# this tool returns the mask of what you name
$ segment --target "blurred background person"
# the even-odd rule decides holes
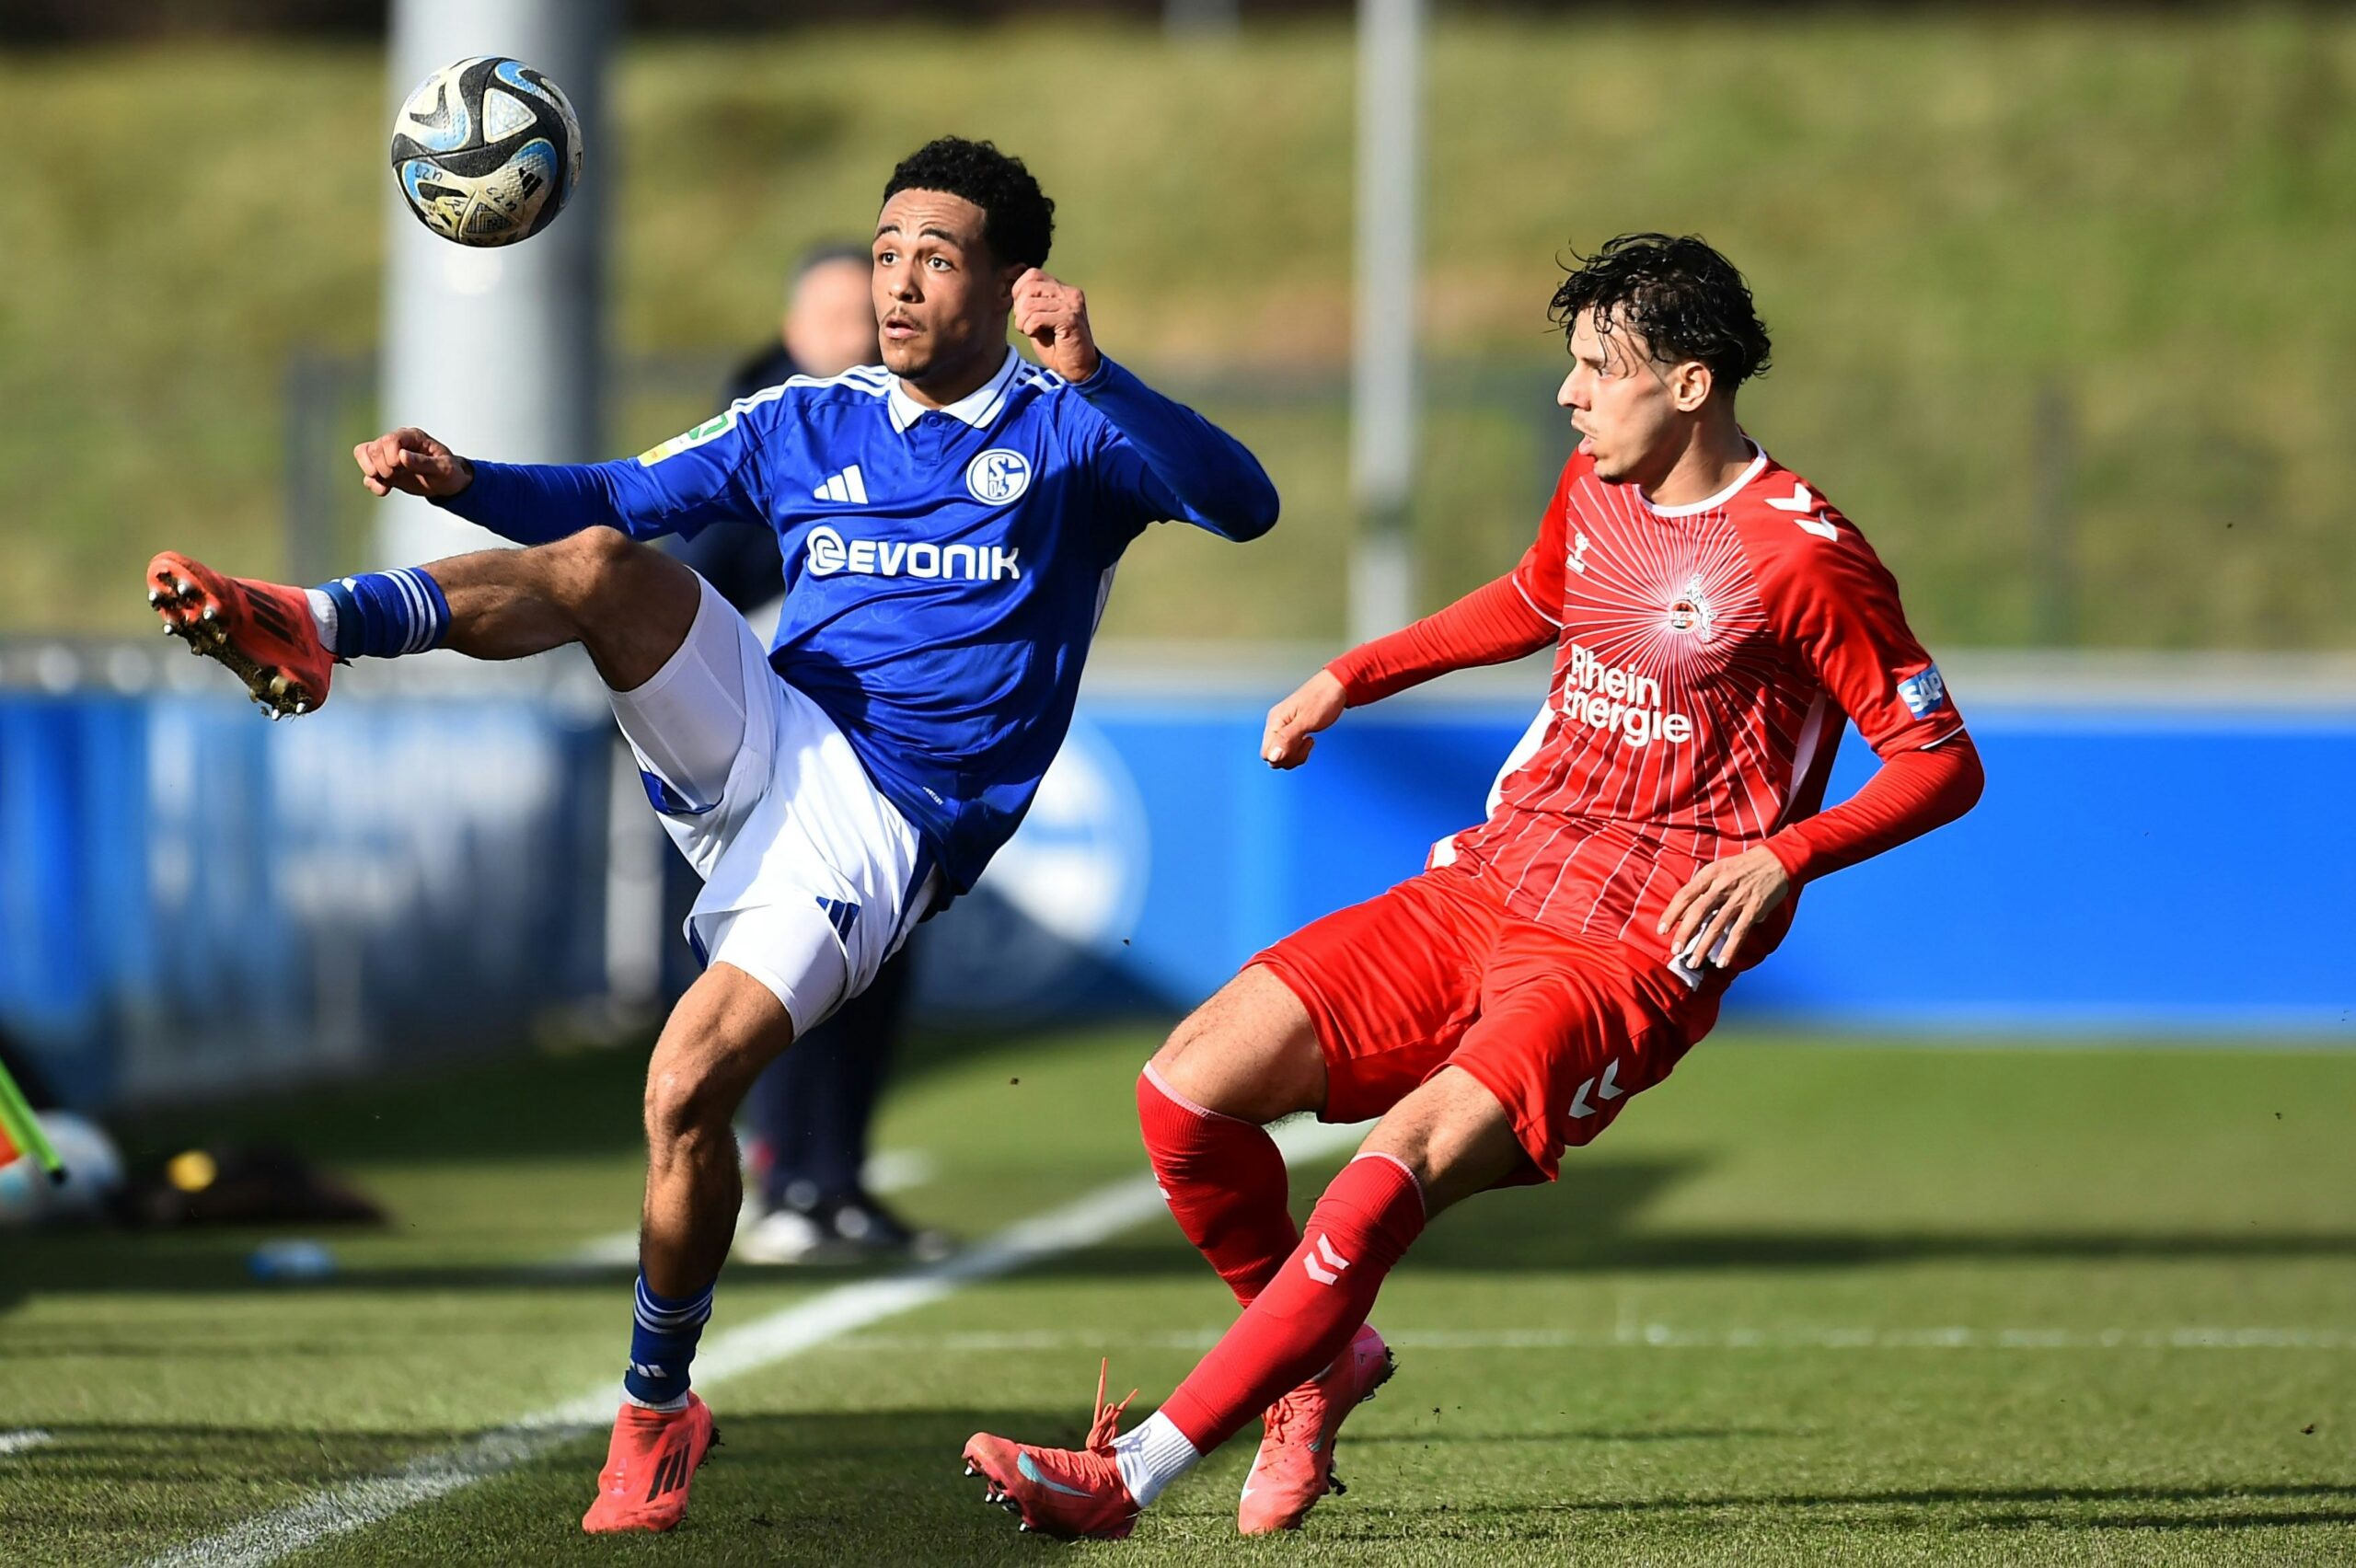
[[[881,353],[869,287],[870,261],[867,246],[839,239],[815,245],[803,253],[791,273],[777,333],[736,367],[722,393],[723,406],[798,375],[830,377],[855,366],[877,363]],[[782,595],[782,563],[777,541],[759,529],[733,527],[706,529],[691,540],[671,540],[672,552],[704,576],[766,637],[775,628],[771,608]]]
[[[756,1214],[733,1250],[740,1260],[770,1263],[854,1260],[874,1255],[941,1255],[950,1244],[941,1233],[913,1230],[865,1187],[870,1126],[904,1021],[917,940],[912,937],[862,993],[791,1048],[760,1077],[745,1101],[748,1205]],[[805,250],[791,271],[777,337],[743,361],[724,390],[723,401],[733,402],[800,375],[826,378],[880,359],[867,245],[841,239]],[[782,594],[782,561],[775,534],[752,527],[707,528],[690,540],[672,540],[674,553],[705,577],[767,638]],[[666,897],[675,931],[698,889],[692,870],[676,856],[666,856]]]

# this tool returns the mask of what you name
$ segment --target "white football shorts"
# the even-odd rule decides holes
[[[637,755],[649,795],[667,832],[706,884],[687,919],[687,939],[705,963],[725,963],[753,976],[778,997],[800,1037],[867,986],[933,900],[940,878],[915,829],[874,785],[838,728],[813,701],[774,674],[762,640],[709,582],[702,582],[700,605],[684,643],[654,676],[634,690],[608,693],[621,731]]]

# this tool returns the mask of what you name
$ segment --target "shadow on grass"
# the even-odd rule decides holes
[[[152,1109],[110,1119],[110,1125],[131,1158],[155,1157],[215,1142],[281,1143],[326,1162],[385,1164],[492,1161],[607,1155],[641,1148],[641,1111],[648,1043],[641,1045],[551,1053],[524,1052],[486,1063],[430,1068],[227,1102]]]
[[[1506,1516],[1649,1516],[1871,1510],[1877,1524],[1965,1529],[2093,1528],[2208,1529],[2343,1525],[2356,1521],[2356,1485],[2327,1482],[2258,1482],[2130,1486],[1946,1487],[1854,1492],[1702,1495],[1637,1501],[1588,1500],[1476,1506],[1480,1512]],[[2279,1504],[2307,1501],[2317,1505],[2292,1510]],[[2141,1505],[2131,1512],[2112,1511],[2111,1505]],[[2239,1507],[2243,1503],[2279,1505],[2273,1507]]]
[[[800,1414],[729,1412],[722,1404],[720,1449],[699,1476],[687,1523],[658,1544],[665,1563],[1036,1562],[1045,1545],[1018,1536],[1010,1515],[980,1502],[980,1482],[962,1475],[958,1453],[977,1429],[1057,1445],[1082,1439],[1080,1411],[992,1408]],[[1566,1547],[1609,1519],[1684,1531],[1766,1526],[1950,1533],[2036,1528],[2191,1530],[2335,1527],[2356,1521],[2356,1484],[2219,1482],[2178,1485],[1942,1487],[1774,1492],[1523,1503],[1430,1492],[1406,1505],[1354,1497],[1312,1523],[1327,1547],[1439,1541],[1468,1527],[1487,1539]],[[325,1433],[234,1425],[97,1424],[60,1426],[52,1447],[18,1457],[20,1480],[38,1496],[88,1496],[93,1513],[80,1524],[106,1534],[139,1529],[146,1550],[218,1528],[252,1507],[224,1507],[223,1487],[270,1482],[308,1490],[397,1469],[416,1456],[464,1444],[467,1435],[386,1432]],[[575,1561],[587,1551],[575,1524],[592,1487],[601,1435],[589,1430],[456,1493],[369,1528],[364,1561],[540,1562]],[[1163,1546],[1218,1528],[1231,1506],[1225,1485],[1178,1487],[1143,1529]],[[146,1512],[135,1522],[104,1511],[114,1487],[136,1486]],[[38,1555],[54,1516],[28,1516],[24,1543]],[[1437,1447],[1484,1442],[1481,1435],[1432,1434],[1416,1441]],[[1668,1436],[1642,1432],[1553,1434],[1559,1440]],[[628,1557],[659,1543],[631,1540],[599,1547]]]
[[[601,1297],[625,1297],[637,1275],[634,1263],[559,1264],[365,1264],[313,1279],[256,1280],[247,1262],[254,1247],[285,1233],[282,1228],[269,1230],[216,1229],[180,1235],[169,1248],[146,1247],[136,1234],[99,1233],[22,1239],[12,1246],[10,1279],[0,1281],[0,1312],[35,1293],[99,1292],[129,1295],[238,1294],[260,1299],[305,1296],[459,1291],[583,1292]],[[737,1286],[754,1282],[826,1287],[894,1275],[900,1267],[887,1263],[791,1267],[739,1263],[729,1264],[726,1278]],[[39,1344],[17,1344],[0,1337],[0,1359],[41,1355]]]
[[[1697,1154],[1670,1158],[1585,1159],[1556,1186],[1512,1188],[1484,1194],[1446,1213],[1418,1239],[1405,1265],[1408,1269],[1580,1274],[1824,1269],[1945,1261],[2048,1260],[2068,1262],[2356,1257],[2356,1231],[2235,1229],[1819,1229],[1774,1227],[1652,1228],[1643,1219],[1660,1196],[1705,1170],[1708,1158]],[[1042,1275],[1123,1278],[1161,1273],[1195,1276],[1205,1265],[1172,1237],[1161,1242],[1125,1240],[1034,1264]],[[1297,1216],[1322,1185],[1322,1172],[1295,1176],[1294,1206]]]
[[[994,1408],[860,1414],[732,1413],[722,1401],[719,1447],[698,1477],[686,1523],[661,1539],[583,1540],[577,1521],[593,1494],[605,1435],[584,1430],[506,1470],[370,1528],[339,1561],[531,1563],[653,1558],[671,1563],[1038,1563],[1046,1545],[1018,1534],[1011,1515],[980,1503],[981,1482],[964,1477],[958,1456],[970,1435],[984,1429],[1044,1442],[1076,1444],[1084,1438],[1085,1411]],[[392,1471],[422,1456],[464,1447],[476,1434],[306,1432],[237,1425],[96,1424],[55,1427],[52,1445],[21,1457],[17,1480],[41,1495],[87,1499],[79,1528],[149,1551],[235,1523],[260,1505],[223,1510],[223,1491],[290,1481],[308,1491]],[[37,1557],[64,1521],[28,1516],[22,1543]],[[137,1487],[145,1512],[134,1521],[121,1513],[116,1487]]]
[[[1559,1442],[1602,1443],[1706,1442],[1793,1437],[1798,1432],[1796,1428],[1725,1426],[1683,1428],[1557,1428],[1500,1432],[1441,1430],[1438,1426],[1408,1432],[1367,1434],[1353,1430],[1349,1437],[1352,1448],[1391,1446],[1408,1447],[1456,1445],[1539,1446]]]
[[[2356,1232],[2238,1230],[1844,1230],[1765,1228],[1650,1229],[1640,1222],[1657,1198],[1706,1166],[1700,1156],[1589,1160],[1559,1187],[1511,1189],[1484,1195],[1445,1215],[1418,1241],[1406,1266],[1417,1272],[1586,1274],[1853,1268],[1927,1262],[2021,1261],[2088,1262],[2356,1257]],[[629,1286],[632,1266],[534,1262],[404,1265],[379,1257],[318,1280],[257,1284],[247,1273],[247,1255],[277,1228],[170,1231],[148,1238],[100,1232],[17,1239],[0,1286],[0,1311],[34,1291],[174,1295],[226,1292],[262,1294],[502,1291],[612,1293]],[[1037,1277],[1075,1279],[1202,1278],[1205,1264],[1165,1223],[1122,1240],[1043,1260],[1028,1271]],[[729,1265],[730,1280],[766,1279],[822,1287],[891,1274],[891,1267],[765,1268],[738,1262]],[[1319,1170],[1295,1180],[1295,1210],[1322,1184]]]

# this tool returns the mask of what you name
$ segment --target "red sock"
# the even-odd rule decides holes
[[[1283,1265],[1300,1239],[1288,1211],[1287,1170],[1281,1154],[1263,1127],[1200,1107],[1172,1091],[1150,1065],[1138,1081],[1138,1123],[1152,1168],[1174,1218],[1245,1307]]]
[[[1241,1318],[1160,1409],[1201,1453],[1207,1454],[1286,1392],[1327,1366],[1368,1318],[1383,1278],[1424,1228],[1425,1211],[1417,1182],[1403,1164],[1387,1155],[1360,1155],[1337,1175],[1311,1214],[1303,1240]]]

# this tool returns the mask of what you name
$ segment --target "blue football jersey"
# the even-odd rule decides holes
[[[522,543],[539,543],[602,524],[641,539],[726,524],[771,527],[782,547],[785,600],[770,658],[774,670],[828,712],[877,784],[927,839],[953,891],[964,892],[1020,823],[1069,724],[1082,665],[1124,549],[1153,521],[1183,520],[1241,541],[1274,526],[1278,497],[1261,466],[1239,442],[1108,360],[1080,386],[1032,365],[1011,349],[994,379],[947,410],[924,409],[880,365],[826,379],[797,377],[739,400],[715,418],[632,459],[582,467],[475,464],[473,483],[445,503],[450,511]]]

